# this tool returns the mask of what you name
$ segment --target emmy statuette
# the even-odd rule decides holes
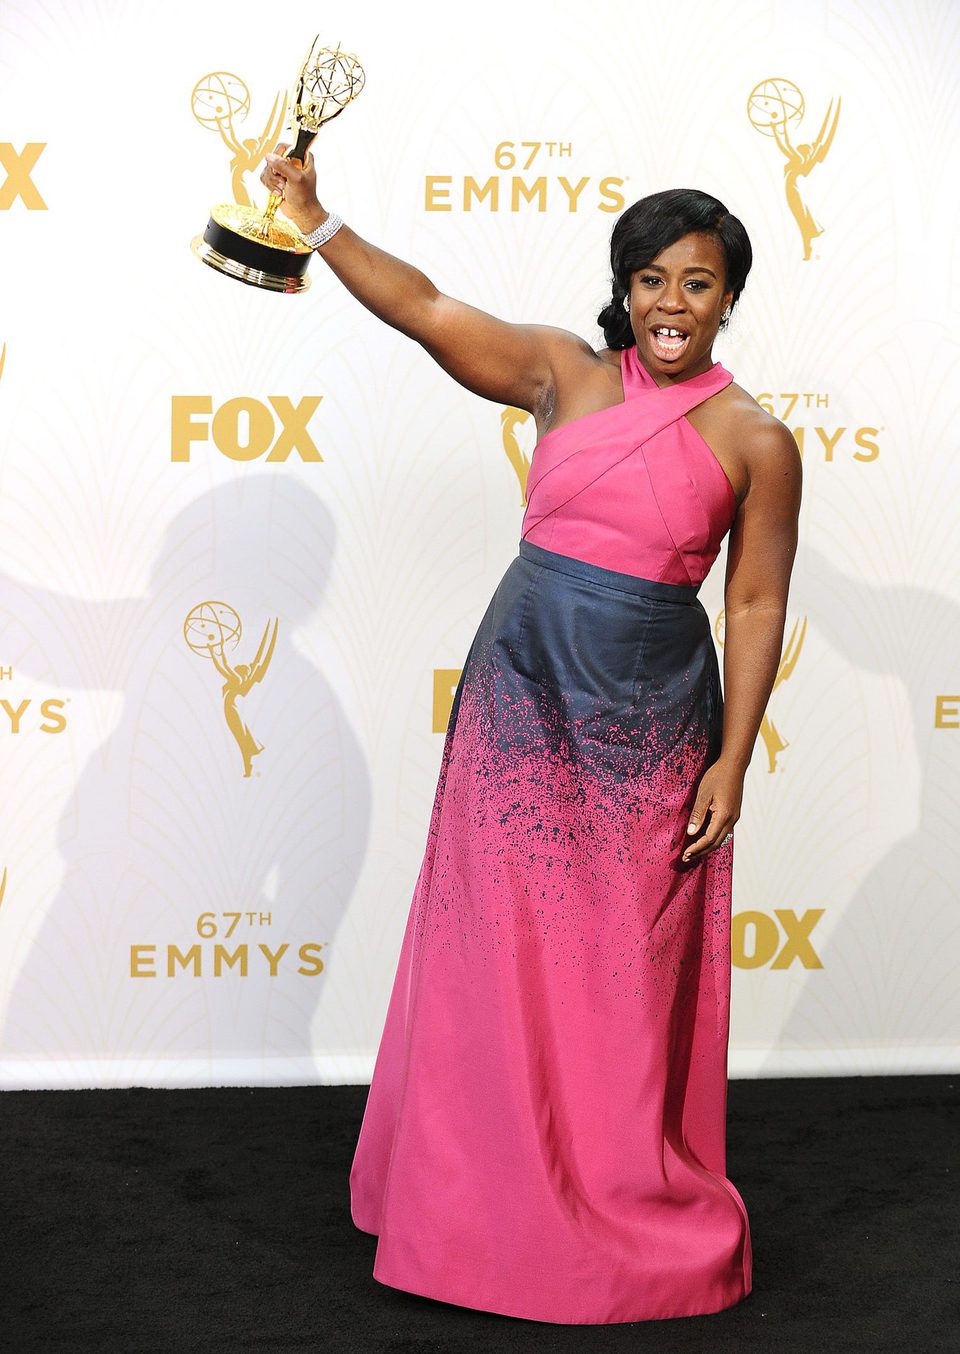
[[[272,192],[263,211],[233,202],[215,205],[203,234],[192,239],[191,249],[204,263],[223,274],[264,290],[292,293],[303,291],[311,284],[306,271],[313,251],[291,221],[276,215],[282,196]],[[364,72],[356,58],[335,48],[318,48],[316,38],[301,69],[291,109],[291,124],[297,128],[297,140],[285,157],[302,161],[321,127],[338,115],[358,95],[364,84]]]

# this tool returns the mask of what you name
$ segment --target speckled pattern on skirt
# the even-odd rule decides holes
[[[716,650],[696,588],[624,575],[523,541],[482,618],[455,694],[427,840],[351,1177],[353,1221],[380,1236],[374,1275],[384,1283],[464,1305],[552,1322],[596,1323],[704,1313],[730,1306],[751,1291],[751,1252],[747,1210],[725,1173],[726,1063],[729,1013],[732,840],[698,862],[682,863],[686,825],[702,771],[719,755],[723,703]]]

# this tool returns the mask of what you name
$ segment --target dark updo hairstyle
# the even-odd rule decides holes
[[[629,293],[632,274],[650,265],[661,251],[691,232],[709,233],[716,238],[724,254],[726,275],[724,291],[732,290],[731,312],[738,301],[752,264],[752,248],[744,225],[717,199],[697,189],[671,189],[649,195],[634,203],[618,217],[611,236],[612,299],[597,318],[608,347],[617,351],[632,346],[636,341],[624,302]],[[729,320],[720,320],[720,329],[725,328]]]

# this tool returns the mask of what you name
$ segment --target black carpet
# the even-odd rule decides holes
[[[349,1213],[348,1176],[367,1087],[177,1091],[8,1092],[0,1096],[0,1348],[19,1354],[97,1350],[120,1354],[240,1351],[424,1354],[486,1351],[668,1351],[672,1354],[849,1351],[913,1354],[960,1350],[959,1077],[922,1077],[732,1081],[729,1095],[728,1170],[749,1208],[754,1246],[754,1292],[741,1305],[711,1316],[608,1326],[564,1326],[518,1320],[437,1302],[382,1286],[371,1275],[376,1239],[354,1229]]]

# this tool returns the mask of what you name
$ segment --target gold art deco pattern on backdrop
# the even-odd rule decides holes
[[[5,306],[0,337],[0,725],[9,802],[0,839],[0,1082],[11,1085],[359,1080],[369,1075],[424,840],[450,701],[473,630],[516,545],[535,430],[527,413],[478,401],[452,384],[419,349],[366,316],[314,259],[312,291],[298,299],[259,294],[196,267],[185,242],[214,199],[263,208],[262,157],[284,134],[288,84],[301,52],[268,52],[249,2],[170,13],[144,69],[136,7],[12,2],[0,13],[0,208]],[[456,71],[443,58],[460,22],[446,7],[368,5],[336,39],[363,55],[365,98],[314,145],[325,205],[465,299],[506,317],[564,325],[596,341],[610,227],[624,205],[657,187],[699,185],[725,199],[749,227],[757,262],[719,358],[795,434],[804,456],[805,517],[780,666],[747,781],[734,884],[732,1072],[745,1074],[954,1068],[960,1060],[955,821],[960,804],[960,573],[954,541],[957,340],[917,289],[918,269],[951,251],[937,186],[953,176],[957,122],[951,73],[960,54],[959,18],[829,2],[790,30],[778,8],[748,0],[731,15],[700,2],[655,19],[660,49],[685,52],[684,117],[668,116],[635,95],[651,36],[632,6],[609,2],[601,25],[570,5],[490,6],[473,22]],[[124,176],[124,219],[137,222],[141,261],[117,273],[117,233],[101,230],[105,171],[94,150],[114,137],[116,80],[137,59],[147,127]],[[723,649],[722,561],[701,593]],[[43,85],[74,90],[68,125],[35,99]],[[537,51],[536,76],[502,67],[504,31],[515,53]],[[397,59],[414,22],[426,85]],[[35,285],[52,256],[60,260],[55,285]]]

